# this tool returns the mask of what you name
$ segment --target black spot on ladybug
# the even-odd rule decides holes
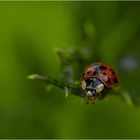
[[[98,75],[98,71],[97,69],[93,75],[97,76]]]
[[[102,70],[107,70],[107,67],[103,66],[100,66],[99,69]]]
[[[89,70],[88,69],[87,74],[90,74],[91,70]]]
[[[111,83],[111,79],[109,77],[108,79],[108,83]]]
[[[115,76],[115,73],[111,68],[110,70],[113,76],[114,74]]]
[[[114,82],[117,83],[118,83],[118,82],[117,78],[114,78]]]
[[[103,72],[103,75],[106,76],[106,74],[107,73]]]
[[[89,78],[85,80],[86,84],[89,85],[90,84],[92,80]]]

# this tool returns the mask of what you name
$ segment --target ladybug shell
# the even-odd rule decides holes
[[[87,80],[88,78],[92,78],[94,77],[100,80],[106,87],[111,88],[112,88],[118,85],[118,78],[116,72],[109,66],[105,64],[99,63],[95,63],[93,64],[92,64],[88,67],[86,68],[83,74],[82,79],[83,80]]]

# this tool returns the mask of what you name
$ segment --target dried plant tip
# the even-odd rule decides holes
[[[36,80],[34,79],[39,79],[41,77],[37,74],[34,74],[27,76],[27,79]]]
[[[65,95],[66,99],[68,97],[69,93],[69,89],[66,87],[64,87]]]

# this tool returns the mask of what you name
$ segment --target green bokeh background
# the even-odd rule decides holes
[[[56,47],[65,49],[72,47],[79,50],[85,46],[89,46],[93,49],[90,52],[95,59],[90,61],[87,65],[98,60],[98,59],[113,66],[119,73],[122,85],[130,92],[135,92],[139,93],[140,89],[139,83],[140,73],[139,61],[140,59],[140,2],[0,2],[0,138],[140,138],[140,107],[131,108],[118,98],[114,96],[110,97],[105,101],[97,102],[95,106],[83,104],[81,104],[81,98],[74,96],[70,96],[65,100],[64,92],[56,87],[51,88],[49,91],[45,91],[45,86],[35,81],[31,81],[25,78],[30,74],[35,73],[41,73],[46,75],[50,75],[55,77],[60,74],[61,63],[59,58],[55,51]],[[120,64],[121,60],[129,54],[133,56],[138,67],[135,67],[131,70],[123,69]],[[85,69],[82,65],[80,69]],[[81,77],[80,71],[78,76]]]

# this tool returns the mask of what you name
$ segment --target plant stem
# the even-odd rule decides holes
[[[41,81],[46,84],[50,84],[55,85],[55,86],[60,88],[64,90],[66,94],[70,93],[77,96],[83,97],[85,96],[79,85],[80,84],[75,84],[65,83],[52,77],[48,76],[43,76],[39,74],[33,74],[31,75],[30,75],[26,78],[33,80],[37,80]]]
[[[69,93],[80,97],[85,97],[85,91],[84,93],[80,87],[80,84],[70,83],[63,82],[54,78],[49,76],[45,76],[38,74],[33,74],[31,75],[30,75],[26,78],[33,80],[37,80],[42,82],[46,84],[47,85],[51,84],[59,88],[63,89],[66,95],[66,97],[67,97]],[[113,90],[108,89],[104,89],[104,93],[105,92],[108,94],[112,95],[116,95],[118,96],[130,106],[133,107],[134,105],[132,100],[131,97],[128,92],[119,86],[119,87],[112,89]]]

